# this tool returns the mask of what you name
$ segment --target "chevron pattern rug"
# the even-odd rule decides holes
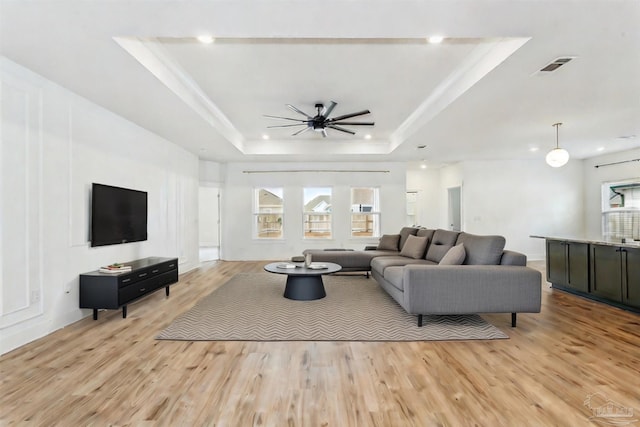
[[[283,298],[286,276],[267,273],[243,273],[235,276],[213,292],[196,303],[194,307],[178,317],[155,338],[165,340],[214,341],[407,341],[504,339],[509,337],[477,315],[425,316],[423,327],[418,327],[416,316],[407,314],[373,279],[362,276],[323,276],[327,297],[313,301],[296,301]]]

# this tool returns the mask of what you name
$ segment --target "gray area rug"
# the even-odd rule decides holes
[[[313,301],[293,301],[283,297],[286,279],[285,275],[265,273],[240,273],[213,292],[196,303],[194,307],[178,317],[155,338],[164,340],[215,341],[418,341],[441,340],[484,340],[509,338],[504,333],[477,315],[425,316],[423,327],[417,327],[417,317],[406,313],[373,279],[362,276],[323,276],[327,297]]]

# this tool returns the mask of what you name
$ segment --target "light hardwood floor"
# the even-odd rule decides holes
[[[0,357],[0,425],[75,426],[181,426],[246,426],[250,425],[289,426],[579,426],[598,425],[591,411],[584,403],[590,394],[600,393],[594,401],[609,399],[640,415],[640,316],[558,291],[543,283],[543,306],[541,314],[519,314],[517,328],[511,328],[508,313],[482,316],[511,336],[509,340],[453,342],[190,342],[157,341],[153,337],[177,316],[238,272],[261,272],[265,262],[213,262],[182,276],[166,299],[162,290],[130,306],[126,320],[119,311],[100,312],[99,320],[85,319]]]

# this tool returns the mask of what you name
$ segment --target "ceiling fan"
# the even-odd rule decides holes
[[[285,104],[289,109],[304,116],[306,119],[300,119],[285,117],[268,115],[264,115],[264,117],[294,121],[299,123],[283,125],[268,126],[268,128],[278,128],[287,127],[304,126],[303,128],[292,134],[292,136],[299,135],[307,131],[311,130],[322,133],[323,137],[327,137],[327,128],[350,134],[355,136],[355,132],[341,126],[374,126],[375,122],[352,122],[343,120],[363,115],[370,114],[370,110],[364,110],[353,113],[331,118],[328,117],[337,104],[336,102],[330,101],[329,105],[325,106],[321,103],[315,104],[316,112],[316,116],[311,116],[290,104]]]

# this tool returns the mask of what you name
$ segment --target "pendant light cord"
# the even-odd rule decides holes
[[[559,139],[558,134],[559,136],[559,126],[560,126],[563,124],[559,122],[560,123],[556,123],[553,125],[556,129],[556,149],[560,148],[559,147]]]

